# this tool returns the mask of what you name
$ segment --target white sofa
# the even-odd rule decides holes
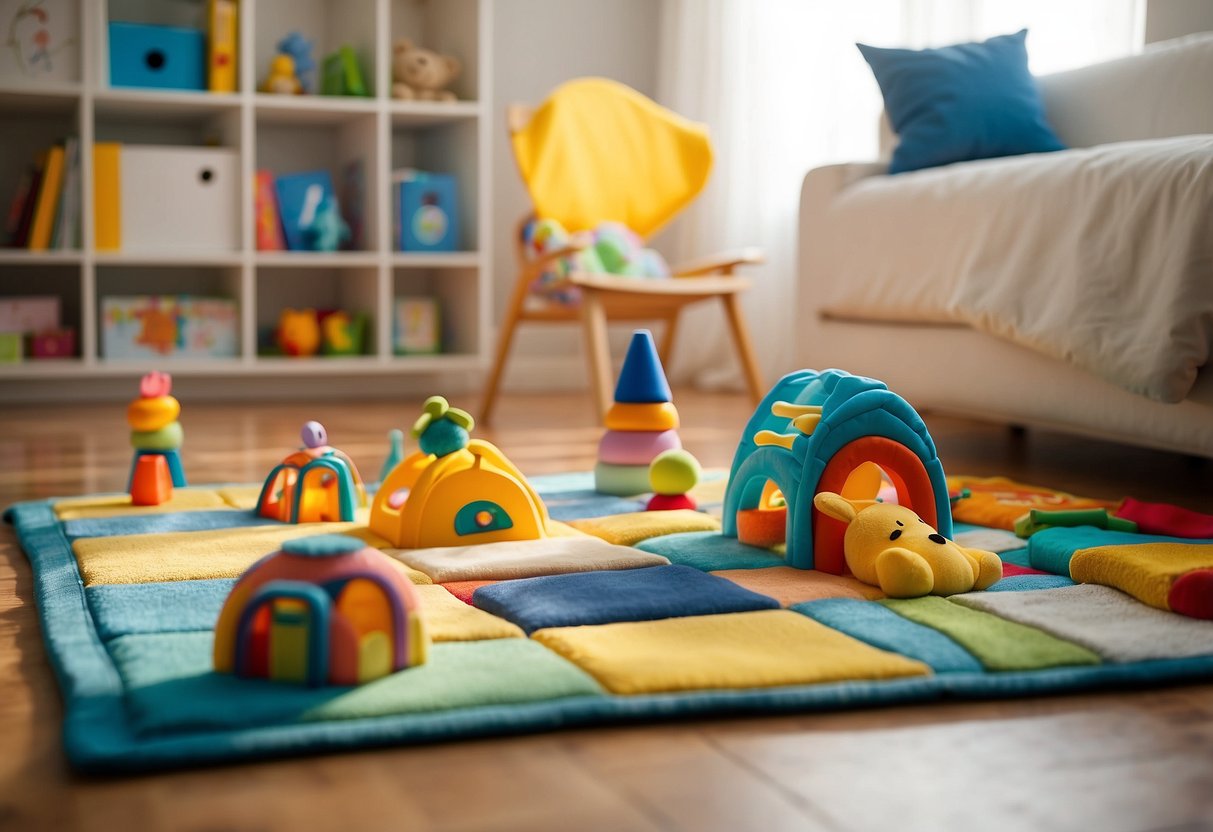
[[[1213,458],[1213,362],[1204,364],[1183,401],[1168,404],[1132,393],[1078,367],[960,323],[938,320],[921,323],[833,311],[829,299],[841,258],[852,256],[829,225],[835,201],[863,179],[886,174],[886,162],[832,165],[810,171],[803,181],[800,211],[797,357],[800,367],[835,367],[881,379],[919,408],[1075,433]],[[1138,55],[1038,79],[1051,125],[1069,148],[1084,148],[1107,143],[1213,133],[1213,32],[1158,44]],[[979,231],[956,227],[953,215],[950,227],[931,239]],[[924,230],[934,221],[929,212],[912,218]],[[882,154],[887,157],[892,136],[884,136]],[[890,244],[887,258],[899,257],[896,245]],[[1209,262],[1208,284],[1213,289],[1213,262]],[[986,161],[953,166],[998,164],[1002,161]],[[891,177],[889,187],[902,187]],[[1213,318],[1205,318],[1211,332]]]

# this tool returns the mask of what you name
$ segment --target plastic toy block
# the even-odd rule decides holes
[[[742,510],[737,513],[737,537],[740,542],[752,546],[767,549],[786,542],[786,525],[787,511],[786,507],[777,509],[757,509]]]
[[[607,429],[613,431],[662,431],[678,429],[680,423],[678,413],[674,405],[670,402],[652,403],[621,403],[617,402],[609,409],[604,421]]]
[[[701,467],[697,459],[687,451],[682,449],[676,449],[663,452],[651,461],[649,471],[651,489],[655,494],[673,496],[686,494],[698,484],[701,474]]]
[[[167,502],[172,497],[172,483],[168,463],[164,456],[157,454],[141,455],[137,460],[130,486],[131,504],[137,506],[154,506]]]
[[[172,421],[158,429],[146,431],[132,431],[130,435],[130,445],[137,450],[152,451],[166,451],[179,449],[183,443],[183,430],[179,422]]]
[[[608,431],[604,433],[598,448],[598,460],[609,464],[632,465],[647,465],[662,452],[681,448],[681,442],[678,434],[675,430],[657,431]]]
[[[651,333],[643,329],[634,331],[618,380],[614,396],[615,402],[642,404],[672,401],[672,393],[655,347]]]
[[[646,511],[697,510],[698,506],[695,500],[686,494],[672,495],[655,494],[646,505]]]
[[[648,465],[628,466],[598,462],[595,467],[595,490],[600,493],[621,496],[632,496],[648,493],[650,489],[649,476],[649,469]]]
[[[148,398],[145,397],[133,400],[128,407],[127,416],[128,423],[133,430],[145,432],[156,431],[177,420],[180,413],[180,405],[177,399],[171,396],[166,395]]]

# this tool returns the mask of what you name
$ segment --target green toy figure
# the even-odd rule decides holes
[[[303,231],[304,240],[310,250],[326,252],[336,251],[351,238],[350,228],[341,216],[334,198],[326,194],[321,200],[317,207],[312,221]]]

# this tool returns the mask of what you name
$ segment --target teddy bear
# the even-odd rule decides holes
[[[416,46],[407,37],[394,41],[392,60],[392,97],[398,100],[456,101],[456,95],[445,88],[459,77],[462,67],[458,59]]]
[[[814,506],[824,514],[847,524],[844,540],[845,560],[852,574],[862,582],[877,586],[891,598],[909,598],[930,595],[944,596],[987,588],[1002,577],[1002,560],[993,552],[963,547],[945,538],[909,508],[889,503],[863,501],[855,503],[833,492],[818,492],[814,498]]]

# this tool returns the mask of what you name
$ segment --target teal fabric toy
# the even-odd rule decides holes
[[[350,228],[341,216],[336,202],[331,195],[325,194],[317,207],[312,221],[302,232],[309,250],[318,251],[336,251],[351,238]]]
[[[655,250],[644,248],[642,238],[624,225],[616,222],[604,222],[590,232],[591,244],[582,250],[560,260],[538,277],[532,287],[534,291],[562,304],[573,305],[579,301],[579,293],[575,287],[557,287],[570,273],[576,272],[647,278],[665,278],[670,276],[670,269],[661,254]],[[557,220],[545,219],[529,223],[524,229],[523,240],[526,251],[532,256],[539,256],[567,248],[575,242],[573,236]]]

